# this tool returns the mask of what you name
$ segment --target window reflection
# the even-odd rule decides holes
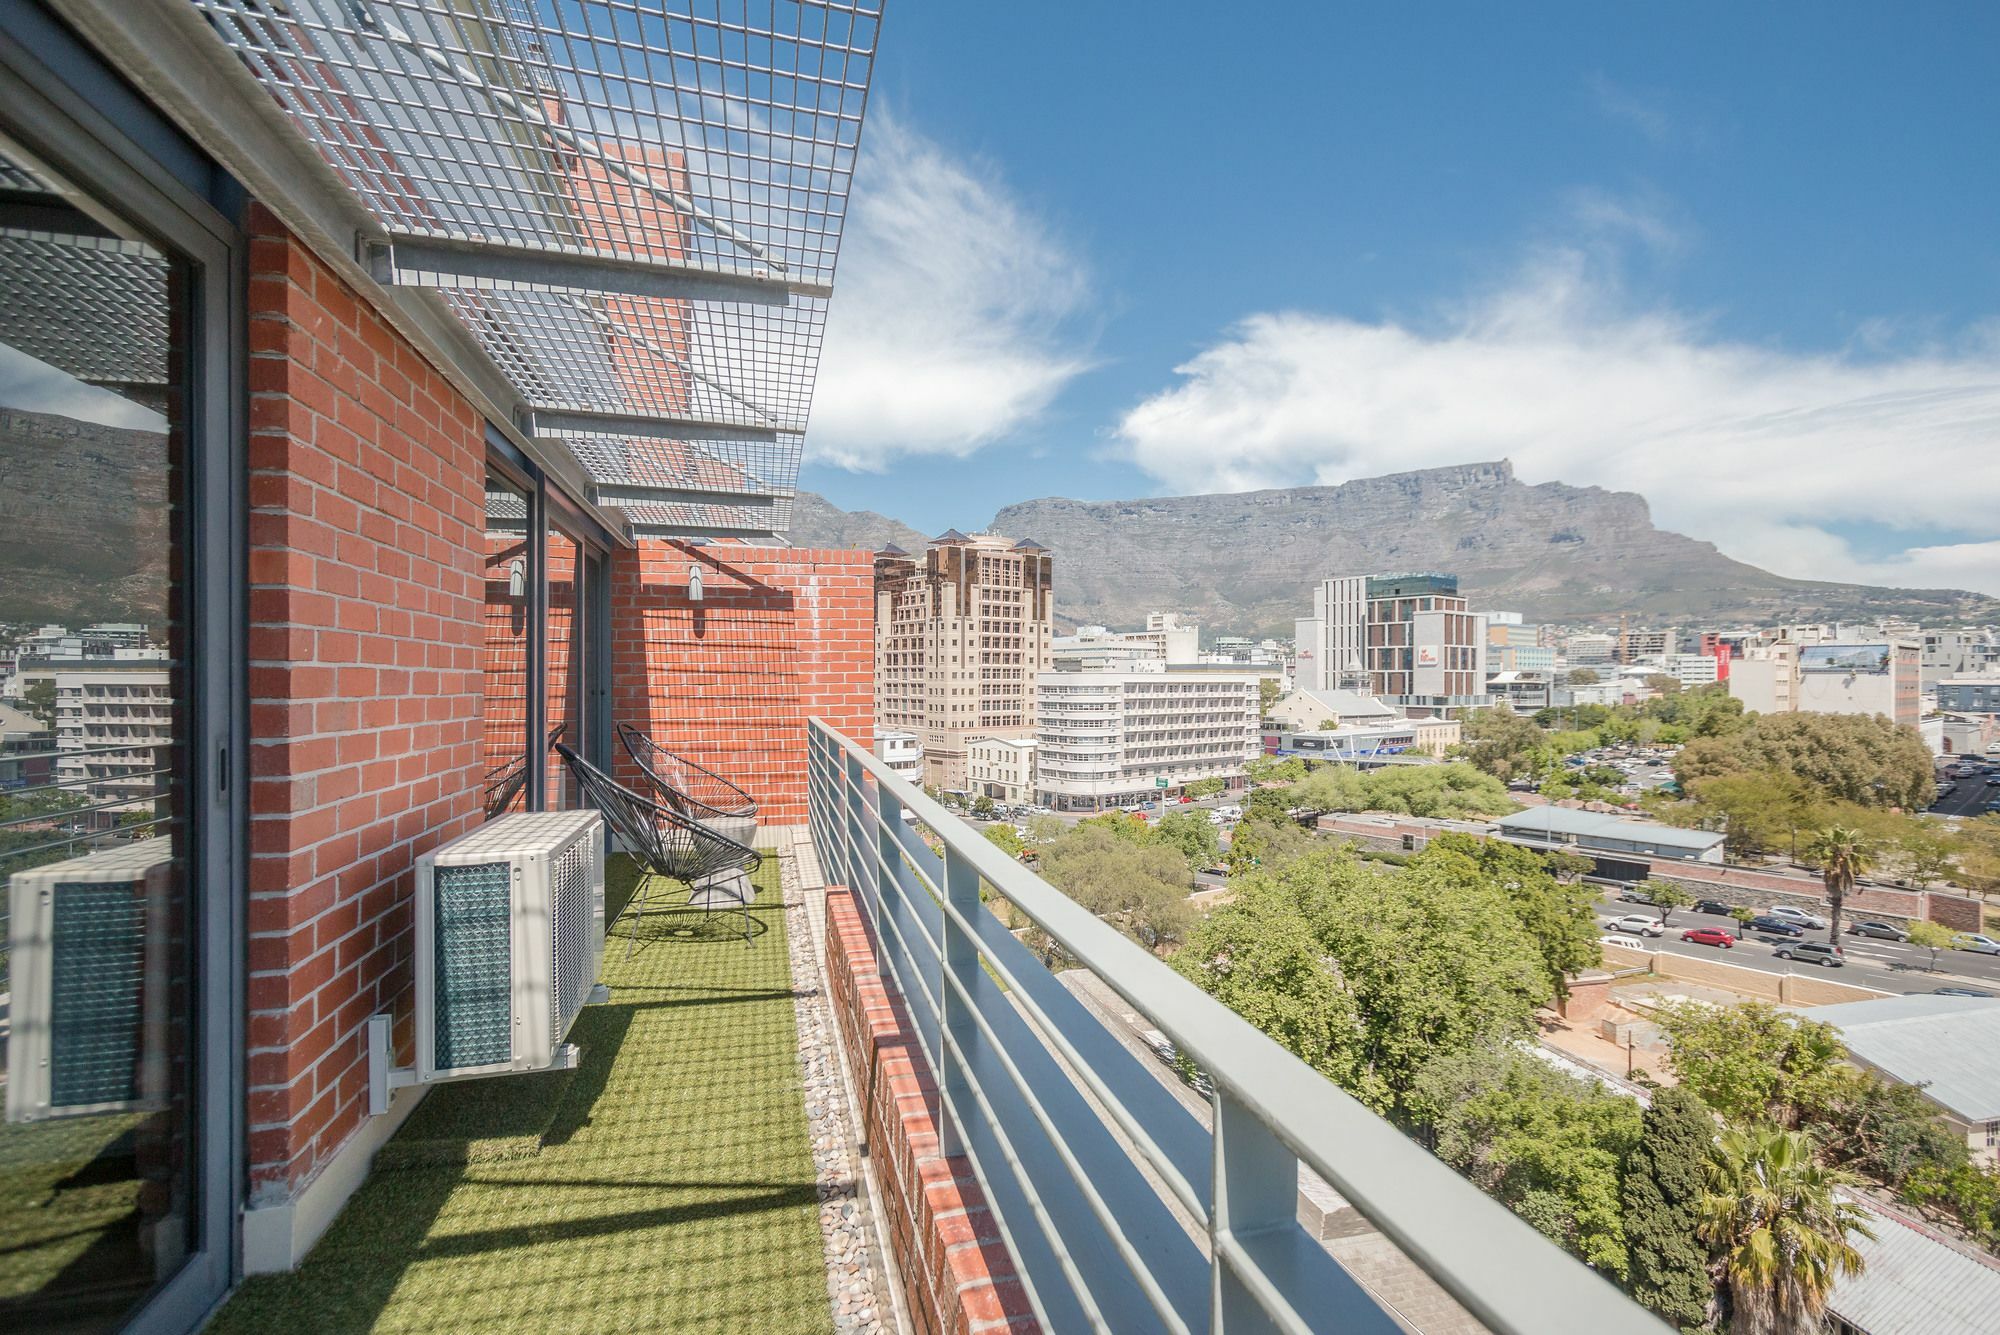
[[[185,770],[182,484],[185,474],[180,407],[186,273],[169,257],[73,206],[73,194],[0,141],[0,185],[14,202],[0,231],[0,572],[0,880],[4,880],[4,1124],[0,1124],[0,1329],[111,1330],[182,1261],[188,1249],[193,1162],[187,842],[175,801]]]
[[[531,615],[527,496],[512,484],[496,476],[489,476],[486,491],[484,710],[484,809],[488,818],[526,809],[528,768],[528,652]]]

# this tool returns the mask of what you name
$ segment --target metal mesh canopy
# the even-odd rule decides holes
[[[642,526],[779,531],[788,519],[879,26],[880,0],[812,4],[789,0],[191,0],[387,231],[363,256],[379,280],[436,289],[517,388],[541,437],[563,441],[599,486],[599,502],[623,505]]]
[[[107,389],[157,411],[165,409],[170,335],[161,295],[166,289],[167,262],[159,252],[140,242],[110,235],[28,167],[0,152],[0,342],[86,383]]]

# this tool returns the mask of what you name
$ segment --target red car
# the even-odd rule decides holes
[[[1728,931],[1713,927],[1697,927],[1682,932],[1680,939],[1685,942],[1728,948],[1733,947],[1737,938]]]

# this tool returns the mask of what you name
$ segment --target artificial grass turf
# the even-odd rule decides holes
[[[428,1150],[388,1157],[393,1166],[374,1172],[297,1273],[247,1280],[209,1329],[223,1335],[347,1331],[660,1331],[768,1335],[831,1330],[814,1174],[796,1056],[796,1027],[776,863],[768,857],[758,875],[753,940],[741,939],[741,915],[708,919],[680,907],[662,913],[658,886],[629,963],[624,956],[628,919],[606,943],[611,1002],[587,1009],[571,1031],[584,1059],[555,1101],[541,1077],[501,1077],[438,1087],[395,1138],[415,1131]],[[619,856],[607,866],[607,907],[615,913],[637,884],[631,863]],[[519,1143],[548,1108],[538,1153]],[[467,1148],[458,1159],[436,1148],[456,1138]]]

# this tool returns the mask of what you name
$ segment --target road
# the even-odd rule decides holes
[[[1840,941],[1848,964],[1838,969],[1774,958],[1776,945],[1750,936],[1728,949],[1679,941],[1681,931],[1698,926],[1720,926],[1735,930],[1735,922],[1682,909],[1672,912],[1665,936],[1644,938],[1646,947],[1695,958],[1705,958],[1773,973],[1824,974],[1832,979],[1893,993],[1929,993],[1942,986],[1972,986],[2000,993],[2000,957],[1953,950],[1939,951],[1937,973],[1929,973],[1930,951],[1880,939],[1842,935]],[[1605,923],[1633,912],[1657,917],[1643,905],[1622,903],[1608,893],[1600,906],[1600,921]],[[1809,933],[1802,940],[1825,940],[1825,932]]]
[[[1991,775],[1983,774],[1953,779],[1955,790],[1929,808],[1931,815],[1973,817],[1984,814],[1985,803],[2000,798],[2000,785],[1988,785],[1987,777],[2000,777],[2000,771]]]

